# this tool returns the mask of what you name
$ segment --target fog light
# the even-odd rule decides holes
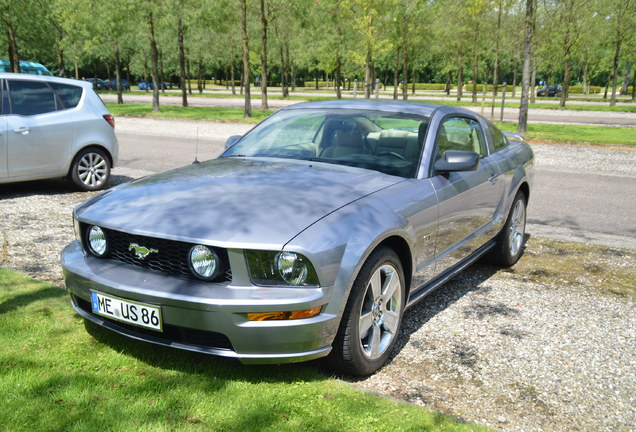
[[[102,229],[97,226],[91,226],[88,232],[88,242],[87,242],[90,252],[94,255],[98,257],[103,257],[106,253],[108,248],[106,236]]]
[[[210,280],[217,276],[217,269],[219,266],[219,259],[215,252],[206,246],[198,245],[191,248],[189,256],[191,271],[198,277],[205,280]]]
[[[248,320],[253,321],[285,320],[290,320],[308,318],[314,317],[320,313],[322,309],[322,306],[318,306],[310,309],[297,311],[272,312],[256,313],[248,313]]]

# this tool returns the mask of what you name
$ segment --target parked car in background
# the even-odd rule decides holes
[[[93,90],[91,83],[70,79],[22,74],[0,73],[0,85],[2,100],[0,118],[0,183],[4,183],[61,177],[68,177],[80,190],[96,190],[106,187],[111,171],[118,158],[118,145],[114,130],[114,120],[101,100]]]
[[[138,86],[139,90],[144,90],[148,89],[149,90],[153,90],[154,86],[153,81],[140,81],[139,83],[138,81]],[[168,84],[164,82],[160,82],[160,89],[166,90],[168,88]]]
[[[120,79],[121,86],[124,91],[130,90],[130,86],[127,80],[125,79]],[[113,79],[110,80],[110,89],[113,90],[117,90],[117,80],[113,78]]]
[[[293,105],[277,112],[242,137],[230,137],[227,150],[217,159],[133,181],[92,198],[74,210],[77,240],[64,249],[61,261],[73,308],[86,319],[131,338],[188,350],[236,358],[246,363],[281,363],[303,361],[326,356],[334,370],[357,375],[371,374],[389,359],[399,333],[404,311],[486,253],[495,264],[512,266],[523,254],[526,213],[534,173],[533,150],[517,136],[506,137],[495,125],[471,111],[455,107],[410,103],[354,101],[331,101]]]
[[[105,90],[104,80],[102,80],[98,78],[85,78],[84,81],[91,83],[93,90]]]
[[[52,74],[46,67],[39,63],[21,60],[19,61],[20,73],[26,74],[52,76]],[[0,72],[12,72],[10,62],[9,60],[0,60]]]
[[[542,97],[548,96],[549,97],[553,97],[560,96],[562,89],[561,85],[556,84],[552,84],[548,87],[544,86],[537,90],[537,96]]]

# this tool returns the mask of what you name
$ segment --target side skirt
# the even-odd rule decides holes
[[[454,266],[439,275],[427,283],[419,287],[415,290],[412,290],[409,296],[406,307],[408,309],[421,299],[434,291],[452,278],[460,272],[472,264],[496,245],[496,237],[478,249],[466,258]]]

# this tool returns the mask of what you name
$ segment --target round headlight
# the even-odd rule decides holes
[[[280,252],[276,258],[276,264],[281,277],[288,283],[294,285],[302,285],[307,278],[308,272],[308,266],[303,257],[293,252]]]
[[[97,257],[101,257],[105,255],[107,251],[107,242],[106,235],[100,227],[96,226],[91,226],[88,232],[88,246],[91,253]]]
[[[206,246],[198,245],[191,248],[189,256],[191,269],[196,276],[202,279],[207,280],[213,279],[216,275],[219,264],[219,259],[215,252]]]

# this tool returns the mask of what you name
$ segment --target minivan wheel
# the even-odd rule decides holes
[[[74,160],[71,168],[70,177],[73,183],[80,189],[86,191],[92,191],[101,189],[105,187],[110,177],[110,171],[111,167],[110,160],[104,151],[94,148],[87,148],[78,153]]]

